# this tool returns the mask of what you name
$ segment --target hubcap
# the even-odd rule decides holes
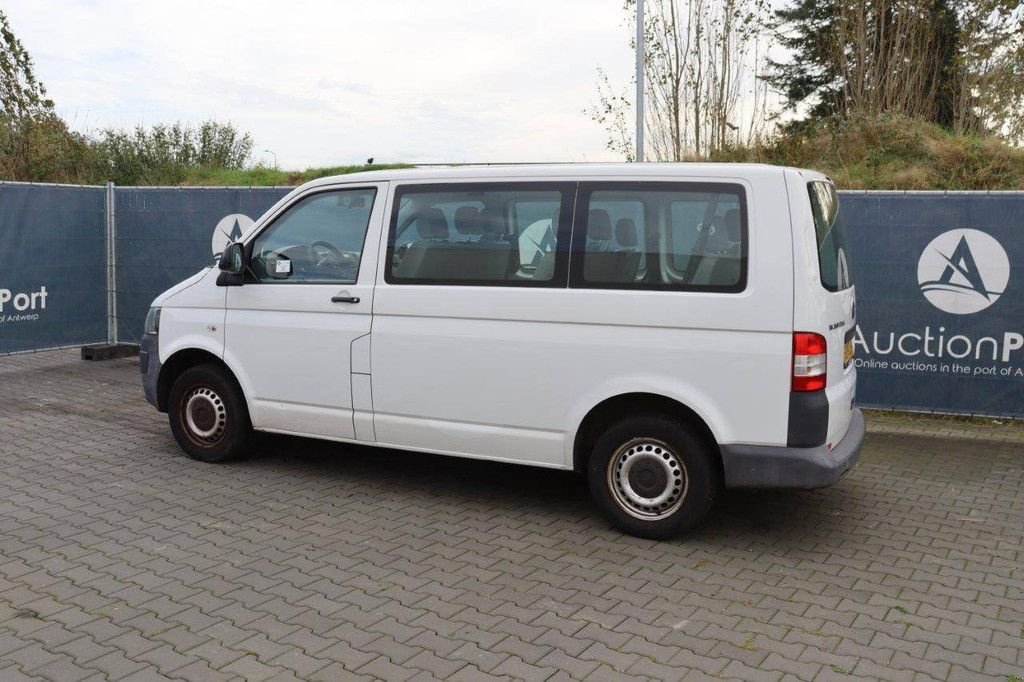
[[[685,465],[675,452],[664,443],[655,439],[639,438],[625,443],[613,455],[608,470],[608,484],[618,505],[629,514],[642,520],[657,520],[668,517],[680,507],[686,496],[688,488],[688,477]]]
[[[195,387],[187,395],[183,412],[185,424],[190,436],[201,445],[208,446],[216,444],[223,436],[226,426],[226,410],[224,402],[216,392],[207,387]]]

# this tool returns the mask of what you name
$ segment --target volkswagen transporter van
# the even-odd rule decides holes
[[[168,416],[174,436],[187,455],[208,463],[244,455],[252,430],[578,471],[586,475],[597,507],[621,530],[644,537],[666,537],[698,523],[722,488],[818,488],[836,483],[855,462],[865,433],[864,419],[853,404],[856,379],[852,358],[855,306],[836,191],[828,178],[816,172],[758,165],[674,164],[600,164],[389,170],[326,178],[302,185],[276,204],[211,266],[157,297],[149,314],[140,355],[146,398]]]

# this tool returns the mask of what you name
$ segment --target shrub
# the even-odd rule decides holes
[[[251,136],[238,130],[233,124],[207,121],[193,127],[179,122],[169,125],[159,124],[147,129],[141,126],[128,130],[107,129],[102,131],[95,145],[105,179],[123,185],[181,184],[196,168],[239,169],[244,168],[252,154],[253,142]]]
[[[62,119],[51,113],[42,113],[32,117],[10,117],[0,115],[0,178],[34,182],[48,182],[81,183],[90,182],[97,172],[99,164],[96,152],[86,137],[79,133],[70,130]]]

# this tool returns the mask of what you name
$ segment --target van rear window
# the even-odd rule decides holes
[[[729,183],[675,182],[583,182],[580,189],[579,211],[575,219],[570,272],[571,286],[578,288],[596,288],[709,291],[727,293],[743,291],[746,282],[747,226],[745,194],[742,186]]]
[[[816,181],[808,183],[808,191],[813,215],[821,283],[827,290],[835,292],[849,288],[853,284],[849,266],[849,255],[837,193],[831,182]]]

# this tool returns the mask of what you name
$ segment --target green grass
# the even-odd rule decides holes
[[[883,117],[876,119],[827,120],[810,124],[801,130],[756,145],[730,148],[714,154],[711,160],[759,162],[814,169],[827,173],[841,189],[926,190],[1024,190],[1024,149],[1012,146],[995,137],[955,134],[939,126],[923,121],[893,117]]]
[[[411,164],[375,164],[373,165],[355,165],[308,169],[301,171],[289,171],[257,166],[249,169],[221,169],[200,167],[189,170],[183,186],[295,186],[319,178],[334,175],[341,175],[372,170],[380,170],[410,168]]]
[[[1024,149],[1009,145],[995,137],[958,135],[928,122],[892,117],[876,119],[827,120],[809,124],[800,130],[781,135],[756,145],[730,148],[716,153],[708,160],[727,162],[758,162],[815,169],[826,173],[843,189],[934,190],[1024,190]],[[188,168],[182,186],[294,186],[320,177],[365,171],[413,167],[407,163],[312,168],[300,171],[258,167],[241,170],[204,168]]]

